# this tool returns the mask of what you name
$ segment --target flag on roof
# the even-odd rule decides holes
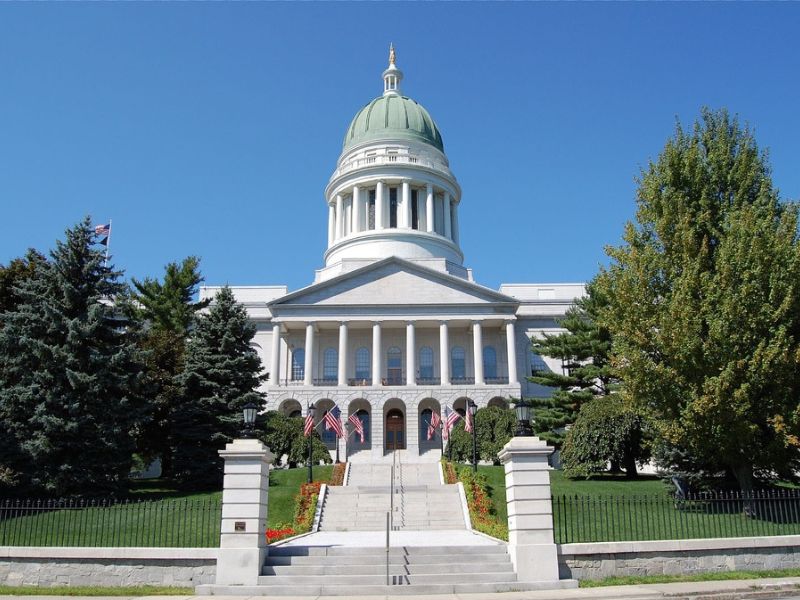
[[[344,430],[340,418],[341,412],[338,407],[335,407],[331,410],[326,412],[324,417],[325,427],[326,430],[333,430],[338,438],[344,437]]]
[[[438,412],[432,412],[430,422],[428,426],[427,433],[427,440],[431,440],[435,435],[436,431],[442,421]]]
[[[363,424],[356,413],[354,413],[349,416],[348,421],[353,424],[355,431],[359,434],[360,438],[360,443],[364,445],[365,438],[365,434]]]
[[[304,426],[304,436],[307,437],[310,435],[314,427],[313,417],[309,411],[305,419]]]
[[[99,225],[95,226],[95,234],[99,236],[102,235],[106,236],[110,234],[111,225],[110,223],[108,224]]]

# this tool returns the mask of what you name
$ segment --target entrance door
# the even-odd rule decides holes
[[[401,410],[397,409],[390,409],[386,415],[385,428],[385,442],[386,450],[405,449],[405,419]]]

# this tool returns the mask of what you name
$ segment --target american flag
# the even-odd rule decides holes
[[[95,226],[95,234],[99,236],[106,236],[110,234],[110,230],[111,226],[109,222],[109,224],[99,225]]]
[[[444,441],[449,441],[449,433],[453,426],[457,421],[461,417],[456,411],[452,410],[448,407],[445,407],[445,417],[443,426],[442,435]]]
[[[340,438],[344,437],[344,430],[340,418],[341,411],[338,407],[334,407],[333,409],[327,412],[324,417],[325,427],[326,430],[333,430],[336,434],[336,436]]]
[[[309,436],[314,428],[314,424],[313,417],[309,411],[305,419],[304,426],[304,436],[307,437]]]
[[[430,422],[427,431],[427,440],[431,440],[434,436],[438,427],[440,426],[441,420],[439,413],[432,412]]]
[[[467,433],[472,433],[473,429],[473,425],[471,413],[469,405],[467,408],[465,416],[465,423],[464,428]]]
[[[355,431],[359,434],[360,438],[360,443],[364,445],[365,437],[364,428],[362,423],[357,414],[355,412],[349,416],[348,421],[354,425]]]

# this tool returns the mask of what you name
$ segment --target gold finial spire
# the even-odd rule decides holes
[[[389,65],[391,66],[395,66],[396,59],[396,55],[393,43],[390,43],[389,58]]]

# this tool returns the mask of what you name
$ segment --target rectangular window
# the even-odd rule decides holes
[[[444,200],[442,195],[435,195],[434,200],[434,228],[435,232],[441,235],[444,235]]]
[[[389,189],[389,203],[390,219],[389,228],[397,228],[397,194],[398,188],[394,187]]]
[[[411,213],[412,221],[411,225],[412,229],[419,229],[419,222],[418,199],[418,190],[411,190]]]
[[[369,191],[367,214],[367,230],[375,230],[375,214],[376,192],[374,189]]]

